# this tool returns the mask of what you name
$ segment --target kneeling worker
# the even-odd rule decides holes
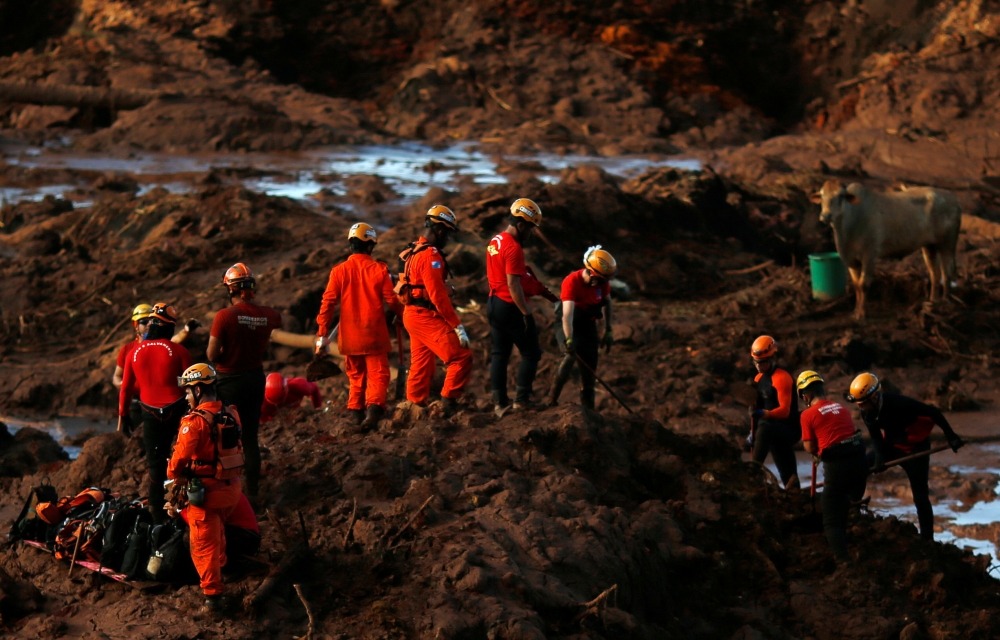
[[[758,373],[755,379],[757,386],[757,400],[750,412],[752,419],[759,420],[756,434],[747,439],[752,451],[752,461],[762,464],[770,453],[786,490],[798,490],[800,486],[794,448],[800,437],[799,413],[792,376],[774,363],[778,352],[777,344],[771,336],[762,335],[753,342],[751,354]]]
[[[860,432],[855,427],[849,411],[839,403],[827,399],[823,378],[816,371],[804,371],[798,377],[796,385],[798,394],[806,408],[800,416],[803,443],[806,451],[821,459],[823,464],[824,486],[821,499],[824,530],[829,543],[839,562],[849,560],[847,549],[847,519],[851,501],[860,501],[865,492],[868,468],[864,445]]]
[[[192,560],[200,576],[200,585],[206,597],[205,606],[218,612],[222,607],[223,584],[221,570],[226,563],[224,524],[239,504],[242,491],[240,477],[244,464],[239,415],[233,406],[223,406],[216,391],[216,372],[210,365],[199,363],[188,368],[178,379],[178,385],[184,390],[191,411],[183,418],[167,471],[168,478],[188,483],[197,478],[203,486],[204,494],[201,500],[192,499],[188,514]]]
[[[869,455],[870,466],[878,473],[885,470],[885,463],[899,458],[930,450],[930,433],[936,423],[944,432],[949,445],[956,452],[964,443],[954,431],[939,409],[905,396],[882,392],[878,378],[870,373],[862,373],[852,382],[847,400],[858,404],[865,423],[873,442],[873,450]],[[933,540],[933,512],[929,497],[929,455],[900,464],[908,477],[917,513],[921,538]]]
[[[314,409],[319,409],[322,405],[323,399],[318,385],[303,378],[287,378],[278,372],[273,372],[267,375],[265,386],[265,399],[261,409],[261,425],[270,422],[283,407],[299,407],[303,398],[310,397]]]
[[[613,343],[611,311],[611,291],[609,279],[617,273],[616,261],[610,253],[596,245],[588,249],[583,258],[584,269],[573,272],[563,280],[561,290],[561,323],[556,325],[556,336],[561,349],[566,355],[558,367],[548,399],[548,404],[556,405],[562,390],[575,364],[577,354],[589,368],[581,367],[580,372],[582,386],[580,398],[582,406],[593,409],[595,400],[595,377],[593,372],[597,368],[599,347],[602,342],[608,351]],[[605,321],[604,337],[599,341],[597,325],[603,314]]]
[[[317,354],[325,352],[335,307],[340,303],[341,309],[337,341],[340,352],[345,358],[345,368],[350,387],[347,408],[355,417],[355,422],[372,428],[385,413],[387,391],[390,378],[388,355],[391,346],[383,305],[387,304],[397,315],[402,314],[402,306],[396,298],[387,265],[370,257],[377,243],[376,231],[367,223],[356,223],[350,229],[348,235],[350,254],[347,261],[332,267],[316,321],[318,328],[315,350]]]

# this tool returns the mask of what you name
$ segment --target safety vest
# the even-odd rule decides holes
[[[398,282],[394,288],[394,292],[399,300],[404,305],[411,305],[424,307],[436,311],[436,308],[430,300],[420,294],[419,290],[426,289],[425,285],[412,283],[409,276],[410,264],[409,259],[421,252],[432,247],[431,244],[412,242],[399,255],[399,259],[403,266],[403,272],[399,273]],[[444,278],[448,279],[449,273],[447,263],[442,254],[441,259],[444,270]]]
[[[192,459],[190,465],[192,474],[197,477],[227,480],[237,477],[241,474],[245,461],[241,439],[241,428],[236,419],[223,408],[219,413],[214,414],[208,411],[194,408],[193,413],[200,415],[210,426],[210,434],[214,444],[214,459],[210,460]]]

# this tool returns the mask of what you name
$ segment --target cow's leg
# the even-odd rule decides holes
[[[949,249],[943,249],[939,251],[940,266],[942,277],[942,284],[945,295],[947,295],[949,289],[957,286],[956,277],[957,279],[956,252],[955,247],[953,246]]]
[[[863,305],[864,307],[864,294],[862,284],[862,271],[860,266],[850,266],[848,269],[856,299],[855,316],[856,319],[862,319],[864,316]]]
[[[940,277],[938,263],[938,252],[936,247],[932,246],[924,246],[922,250],[924,260],[929,272],[930,282],[930,294],[929,301],[934,302],[937,298],[937,290]]]

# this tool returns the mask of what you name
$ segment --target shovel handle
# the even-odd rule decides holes
[[[811,476],[810,497],[815,497],[816,493],[817,483],[816,484],[817,476],[817,464],[814,458],[812,461]]]
[[[951,445],[939,445],[928,450],[893,460],[884,464],[885,469],[894,466],[896,466],[911,461],[923,458],[942,451],[949,449]]]
[[[612,388],[599,377],[596,373],[582,358],[579,354],[575,354],[577,360],[584,369],[591,373],[594,377],[629,413],[635,415],[635,413],[615,392]]]

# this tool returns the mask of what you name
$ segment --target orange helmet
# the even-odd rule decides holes
[[[250,269],[243,263],[236,263],[225,272],[223,284],[229,287],[230,291],[244,289],[255,290],[255,279]]]
[[[356,223],[349,229],[348,239],[357,239],[363,242],[372,242],[377,244],[377,235],[375,229],[371,226],[365,223]]]
[[[542,219],[542,212],[539,206],[532,200],[525,198],[519,198],[513,202],[510,208],[510,212],[512,216],[520,218],[536,226],[540,226]]]
[[[597,245],[589,248],[584,255],[583,264],[592,274],[602,278],[608,279],[614,276],[617,272],[617,267],[616,262],[612,255],[607,251],[602,249],[601,245]]]
[[[287,380],[281,373],[273,372],[268,375],[266,379],[265,392],[265,397],[266,401],[273,405],[278,406],[284,402],[287,396]]]
[[[210,365],[202,363],[197,363],[187,368],[180,377],[177,378],[179,387],[188,387],[200,384],[207,385],[215,384],[217,378],[215,369]]]
[[[870,373],[866,372],[859,375],[852,381],[847,399],[849,402],[859,403],[868,399],[880,392],[881,388],[880,382],[877,377]]]
[[[425,216],[425,221],[432,223],[445,225],[449,229],[453,231],[458,231],[458,221],[457,216],[449,207],[442,205],[433,205],[427,212]]]
[[[754,360],[763,360],[768,359],[777,354],[777,345],[775,340],[770,336],[766,335],[762,335],[755,340],[752,346],[751,355]]]
[[[176,309],[173,306],[163,302],[159,302],[152,306],[151,310],[148,317],[155,319],[168,324],[175,324],[177,315]]]
[[[152,310],[152,306],[148,304],[141,304],[136,306],[133,310],[131,318],[134,323],[138,322],[138,321],[149,317]]]

